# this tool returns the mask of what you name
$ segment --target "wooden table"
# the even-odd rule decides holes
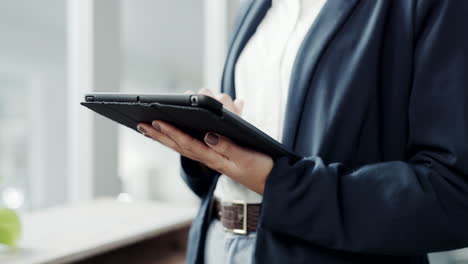
[[[178,229],[185,228],[189,225],[196,213],[196,208],[157,202],[139,202],[125,203],[110,199],[103,199],[79,205],[49,209],[27,215],[22,216],[23,228],[23,236],[18,249],[0,253],[0,263],[11,264],[68,263],[79,261],[142,241],[151,239]]]

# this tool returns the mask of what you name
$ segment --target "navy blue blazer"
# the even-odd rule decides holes
[[[468,246],[468,0],[328,0],[306,37],[298,53],[293,70],[288,100],[283,143],[304,158],[292,163],[286,157],[277,159],[266,183],[256,245],[255,263],[427,263],[426,253],[464,247]],[[182,157],[182,176],[190,187],[202,200],[200,211],[191,228],[187,263],[203,263],[204,240],[208,225],[210,203],[219,173],[205,171],[195,162]],[[271,0],[257,0],[249,2],[240,17],[227,57],[221,90],[235,97],[234,69],[237,58],[271,4]]]

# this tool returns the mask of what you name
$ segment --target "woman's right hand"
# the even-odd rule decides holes
[[[220,93],[215,95],[211,90],[204,88],[203,88],[198,91],[198,94],[209,96],[217,100],[222,103],[225,108],[234,113],[240,116],[241,116],[244,104],[244,101],[239,99],[234,100],[228,95],[224,93]],[[189,91],[185,93],[192,94],[194,93],[190,91]]]

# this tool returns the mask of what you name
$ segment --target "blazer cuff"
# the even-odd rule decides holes
[[[292,175],[293,171],[291,168],[290,160],[287,156],[276,159],[274,166],[267,179],[264,190],[262,206],[259,222],[261,228],[273,230],[280,230],[286,227],[285,219],[278,216],[287,214],[290,197],[288,197],[288,185],[285,181],[285,177],[288,177],[288,182],[294,181],[295,175]]]

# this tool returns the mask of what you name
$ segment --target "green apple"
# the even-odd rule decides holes
[[[20,220],[16,213],[12,210],[4,208],[0,208],[0,243],[9,246],[14,247],[16,246],[21,234],[21,225]]]

